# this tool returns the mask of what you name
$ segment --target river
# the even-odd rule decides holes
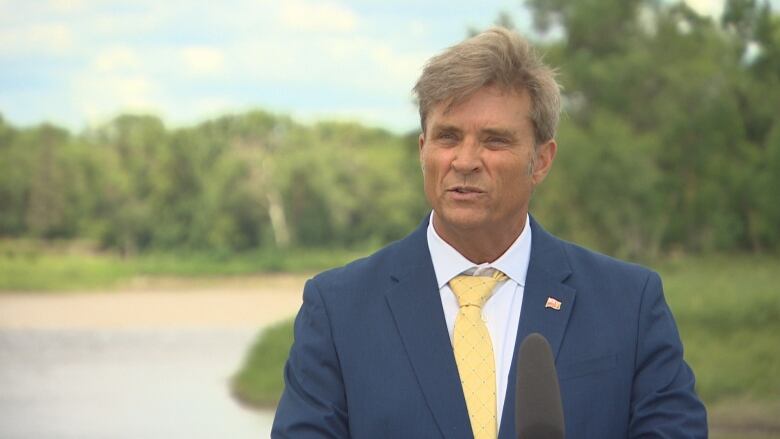
[[[182,328],[116,329],[0,329],[0,439],[209,438],[260,438],[269,436],[272,413],[251,411],[240,406],[229,394],[229,378],[239,367],[248,347],[258,332],[255,327],[191,329]]]

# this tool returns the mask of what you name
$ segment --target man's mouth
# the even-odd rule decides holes
[[[483,193],[485,192],[481,189],[477,187],[469,186],[456,186],[448,189],[448,191],[453,192],[459,193],[460,194],[479,193]]]

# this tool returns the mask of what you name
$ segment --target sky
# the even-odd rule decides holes
[[[500,11],[509,12],[521,32],[531,33],[531,19],[518,0],[435,0],[229,0],[225,1],[175,0],[0,0],[0,113],[5,120],[20,127],[48,121],[75,131],[98,125],[122,113],[157,114],[169,127],[193,124],[223,114],[258,108],[292,116],[303,123],[326,119],[353,120],[403,133],[417,128],[418,118],[410,91],[427,58],[464,39],[469,28],[483,29],[493,23]],[[722,11],[723,0],[687,0],[698,13],[716,15]]]

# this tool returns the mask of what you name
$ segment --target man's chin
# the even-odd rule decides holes
[[[477,212],[467,209],[459,209],[455,210],[445,210],[440,213],[435,211],[434,216],[434,225],[437,229],[441,227],[449,230],[456,231],[460,230],[467,231],[472,231],[488,227],[487,219],[483,212]]]

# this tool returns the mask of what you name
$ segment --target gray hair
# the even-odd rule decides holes
[[[504,90],[527,91],[531,99],[531,121],[534,127],[535,144],[539,145],[554,138],[560,116],[561,104],[560,87],[555,78],[555,70],[544,64],[541,57],[528,42],[516,33],[500,27],[494,27],[451,47],[428,61],[413,90],[418,102],[422,129],[424,133],[427,115],[432,107],[444,102],[451,106],[462,101],[483,87],[496,86]]]

